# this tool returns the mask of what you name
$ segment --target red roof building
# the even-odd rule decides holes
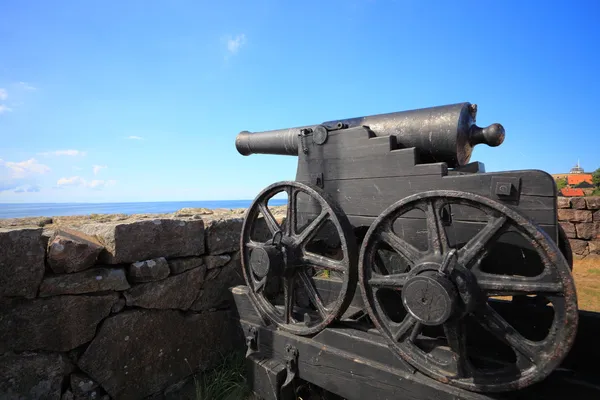
[[[561,194],[566,197],[579,197],[584,196],[584,192],[583,189],[577,188],[564,188],[561,190]]]

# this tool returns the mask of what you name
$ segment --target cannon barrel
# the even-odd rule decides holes
[[[348,127],[367,126],[375,136],[395,136],[400,148],[416,147],[419,151],[421,162],[446,162],[449,167],[461,166],[469,162],[473,148],[477,144],[486,144],[493,147],[500,145],[504,141],[505,133],[503,126],[496,123],[484,128],[475,125],[477,109],[476,105],[465,102],[456,104],[361,117],[325,122],[321,124],[294,128],[251,133],[246,131],[240,133],[236,139],[236,148],[241,155],[262,154],[298,155],[300,129],[313,129],[317,126],[335,127],[341,125]]]

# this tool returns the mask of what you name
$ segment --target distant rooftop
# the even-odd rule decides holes
[[[580,167],[579,160],[576,165],[570,170],[570,174],[581,174],[585,173],[583,168]]]

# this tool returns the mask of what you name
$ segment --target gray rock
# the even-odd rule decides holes
[[[31,351],[35,350],[58,351],[68,351],[92,340],[96,332],[96,328],[102,319],[109,315],[111,308],[116,302],[118,298],[117,292],[113,294],[89,296],[84,295],[72,296],[57,296],[48,298],[22,301],[6,301],[0,305],[0,353],[7,351]]]
[[[176,211],[174,215],[180,217],[186,216],[205,215],[211,215],[215,213],[211,210],[206,208],[183,208],[177,211]]]
[[[160,218],[152,220],[128,221],[114,221],[106,223],[96,223],[83,225],[78,229],[97,238],[104,245],[106,250],[101,253],[99,258],[100,262],[111,264],[128,263],[161,257],[171,258],[202,255],[204,251],[204,220],[174,219]]]
[[[157,281],[166,278],[170,272],[169,266],[167,260],[163,257],[155,259],[135,262],[129,266],[128,276],[131,281],[135,283]]]
[[[126,304],[126,300],[122,297],[120,297],[117,302],[113,305],[111,309],[111,313],[118,313],[122,311],[125,308]]]
[[[127,290],[130,286],[125,275],[124,269],[120,268],[94,268],[84,271],[71,274],[46,277],[41,283],[39,296],[43,297],[67,294],[78,294],[112,290],[116,291]]]
[[[172,274],[179,274],[191,269],[201,266],[204,262],[203,257],[185,257],[181,258],[178,258],[167,260]]]
[[[183,273],[169,277],[160,281],[136,285],[123,294],[127,301],[127,306],[134,306],[151,309],[175,309],[188,310],[197,297],[203,283],[205,272],[205,265]]]
[[[47,258],[49,265],[55,273],[71,273],[85,270],[93,266],[104,247],[94,238],[81,232],[75,231],[70,229],[62,228],[56,231],[49,244]]]
[[[51,223],[52,225],[53,219],[49,217],[27,217],[23,218],[14,218],[0,219],[0,228],[19,227],[42,227]]]
[[[70,390],[66,390],[63,394],[61,398],[61,400],[74,400],[74,396],[72,392]]]
[[[237,252],[228,264],[220,268],[209,270],[202,286],[202,291],[190,309],[196,311],[204,311],[223,306],[229,303],[233,303],[231,292],[228,289],[233,286],[240,285],[245,283],[241,267],[240,254]]]
[[[206,246],[207,252],[214,255],[231,252],[239,250],[241,229],[242,228],[243,218],[229,218],[225,219],[218,219],[207,222],[206,229]]]
[[[99,385],[89,377],[81,372],[71,374],[70,378],[71,388],[75,397],[82,396],[91,392],[95,390]]]
[[[17,297],[34,298],[42,280],[45,268],[45,248],[43,244],[42,233],[42,228],[0,228],[0,297],[6,296]]]
[[[7,353],[0,356],[0,398],[4,400],[47,399],[57,400],[61,399],[62,383],[64,379],[74,368],[67,358],[60,354],[20,353],[22,354]]]
[[[239,341],[240,334],[238,324],[230,313],[225,311],[186,315],[178,311],[170,310],[130,310],[108,318],[101,326],[98,333],[79,361],[78,366],[98,383],[113,399],[139,399],[158,392],[198,370],[204,370],[214,366],[222,354],[231,350]]]
[[[221,254],[223,255],[214,255],[204,256],[203,258],[204,262],[206,265],[207,269],[212,269],[224,266],[226,264],[231,260],[231,256],[226,254]]]

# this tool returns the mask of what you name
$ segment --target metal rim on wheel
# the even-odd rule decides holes
[[[357,282],[357,266],[358,250],[351,224],[337,203],[326,193],[317,187],[293,181],[286,181],[271,184],[259,194],[246,212],[242,228],[240,243],[241,256],[244,278],[249,289],[250,297],[260,313],[282,330],[299,335],[310,335],[318,332],[342,315],[351,303]],[[308,251],[306,246],[326,222],[330,222],[339,238],[341,259],[333,259]],[[312,276],[306,271],[310,269],[323,270],[333,272],[342,280],[339,290],[331,303],[325,305],[314,283]],[[307,195],[320,206],[320,213],[299,233],[296,228],[298,213],[297,195],[301,193]],[[315,315],[301,319],[294,316],[295,293],[294,288],[295,283],[302,287],[315,310]],[[273,273],[283,278],[283,306],[278,308],[262,293]],[[285,191],[288,197],[285,223],[280,225],[268,209],[267,204],[272,197]],[[262,215],[272,238],[264,242],[257,242],[251,238],[251,232],[260,215]]]
[[[366,309],[372,321],[398,355],[423,373],[435,379],[467,390],[483,392],[497,392],[521,389],[543,379],[560,364],[572,346],[577,329],[578,317],[576,293],[569,266],[561,252],[549,236],[516,211],[497,202],[474,194],[456,191],[441,190],[422,193],[405,198],[386,209],[371,225],[362,244],[359,257],[359,283]],[[490,246],[509,228],[523,236],[538,254],[543,265],[543,270],[538,276],[530,277],[487,274],[478,269]],[[488,301],[489,296],[524,296],[541,294],[552,301],[553,320],[545,339],[533,341],[519,333]],[[501,366],[493,370],[480,369],[471,362],[473,356],[467,346],[466,327],[471,323],[483,328],[513,351],[516,359],[514,365]],[[451,248],[441,216],[448,203],[478,208],[487,216],[486,226],[460,248]],[[427,250],[418,249],[394,232],[394,222],[401,216],[416,208],[424,212],[427,229]],[[385,244],[409,263],[410,271],[383,275],[376,265],[377,248]],[[405,314],[395,322],[389,317],[378,300],[380,290],[391,290],[395,293],[401,293]],[[425,330],[433,327],[443,331],[443,345],[426,351],[417,345],[423,338]]]

